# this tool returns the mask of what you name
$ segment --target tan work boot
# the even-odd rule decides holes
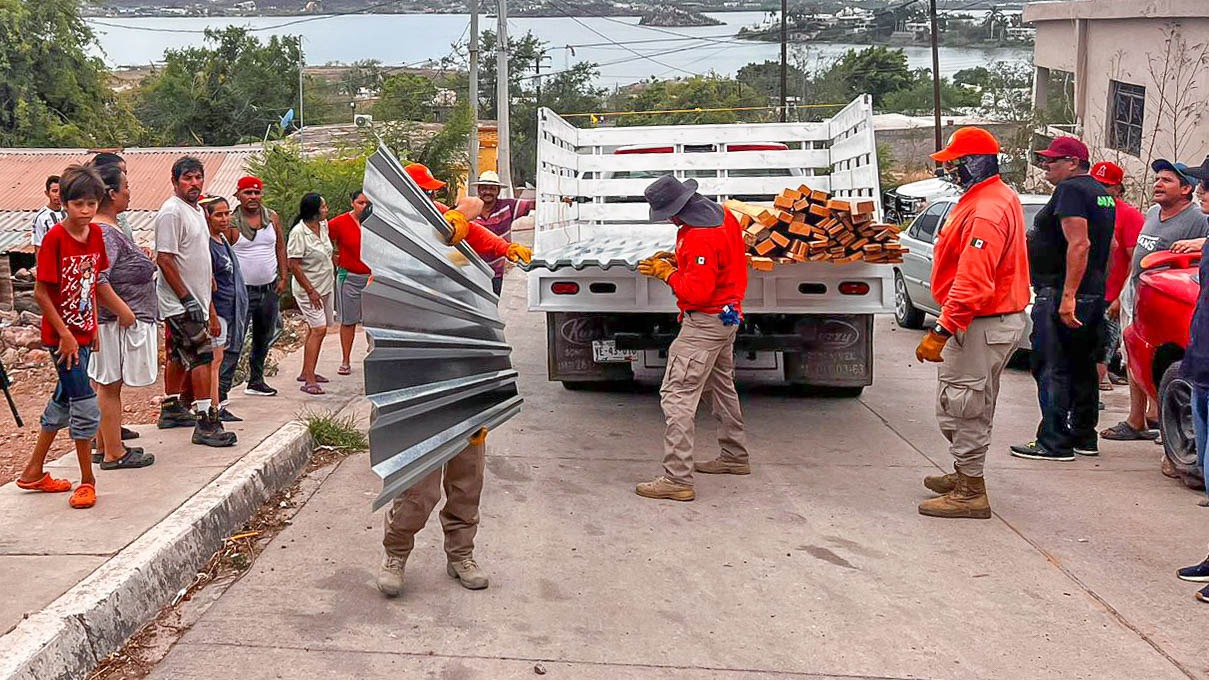
[[[639,483],[636,487],[636,494],[647,498],[681,501],[691,501],[695,499],[695,493],[693,487],[676,483],[667,478],[661,476],[649,482]]]
[[[947,474],[926,476],[923,483],[926,488],[934,493],[942,495],[947,494],[954,490],[957,484],[957,472]]]
[[[698,463],[693,466],[696,472],[707,474],[721,474],[748,475],[751,471],[750,464],[743,462],[729,461],[719,457],[717,459],[703,463]]]
[[[380,592],[389,597],[397,597],[400,593],[403,586],[406,558],[395,555],[386,554],[380,568],[377,580],[377,586]]]
[[[458,580],[464,588],[474,590],[486,589],[489,585],[488,578],[483,570],[473,558],[468,558],[447,563],[447,572],[449,576]]]
[[[920,504],[918,510],[921,515],[945,518],[968,518],[989,519],[992,515],[983,477],[969,477],[957,471],[957,483],[955,488],[948,493]]]

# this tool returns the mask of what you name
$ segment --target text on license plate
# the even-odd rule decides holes
[[[615,341],[611,340],[595,340],[592,342],[593,350],[593,358],[596,363],[619,363],[630,362],[636,360],[639,353],[635,350],[617,350]]]

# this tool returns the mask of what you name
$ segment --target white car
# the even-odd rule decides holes
[[[959,199],[954,197],[946,197],[933,202],[916,217],[900,237],[902,245],[910,250],[904,257],[904,262],[896,267],[894,272],[895,318],[898,325],[906,328],[919,329],[924,327],[926,315],[939,316],[940,309],[932,294],[931,279],[933,260],[933,244],[939,229]],[[1020,196],[1023,207],[1026,230],[1032,225],[1037,215],[1051,197],[1046,195],[1024,194]],[[1022,350],[1030,350],[1031,319],[1018,346]],[[1030,302],[1026,310],[1031,314],[1032,302],[1030,292]]]

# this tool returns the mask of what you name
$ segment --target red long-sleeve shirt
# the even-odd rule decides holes
[[[677,304],[682,312],[697,311],[713,314],[721,313],[723,306],[730,304],[739,309],[746,293],[748,278],[745,247],[738,222],[729,210],[724,209],[724,223],[716,227],[683,226],[678,230],[676,248],[677,269],[667,280],[677,299]]]
[[[466,243],[482,258],[487,261],[505,257],[510,243],[494,233],[487,228],[475,222],[471,221],[469,225],[469,231],[465,239]],[[451,208],[438,201],[434,201],[435,205],[442,214],[446,213]]]
[[[938,323],[949,331],[964,331],[975,317],[1024,311],[1031,297],[1023,212],[1019,197],[998,175],[972,187],[963,195],[940,231],[935,247],[931,281],[933,293],[942,310]]]

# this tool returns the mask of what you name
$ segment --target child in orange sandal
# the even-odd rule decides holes
[[[119,311],[119,323],[126,327],[134,322],[134,317],[101,275],[109,267],[101,228],[91,223],[105,190],[103,182],[94,170],[73,165],[64,172],[60,184],[62,199],[67,211],[67,218],[48,232],[38,253],[35,298],[43,313],[42,342],[50,350],[58,375],[58,384],[41,417],[41,430],[30,460],[17,482],[18,487],[27,490],[56,493],[71,491],[71,481],[52,477],[43,470],[46,457],[59,431],[67,427],[74,442],[81,473],[81,483],[72,494],[69,505],[74,508],[90,508],[96,503],[95,479],[92,469],[90,443],[100,425],[97,398],[90,384],[87,369],[97,330],[96,305],[98,299],[112,310],[126,309],[124,317]]]

